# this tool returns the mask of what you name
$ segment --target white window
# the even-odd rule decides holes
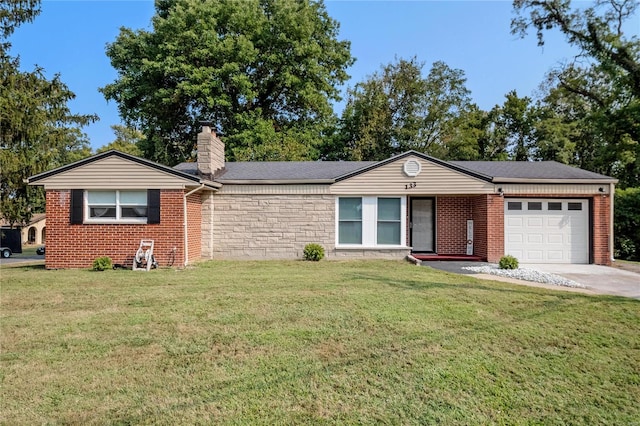
[[[114,190],[89,190],[85,192],[85,217],[87,222],[125,222],[146,223],[147,219],[147,190],[124,191]]]
[[[350,198],[339,198],[338,209],[338,218],[339,222],[338,227],[338,244],[362,244],[362,198]]]
[[[401,198],[378,198],[377,209],[377,245],[401,245]]]
[[[372,248],[393,246],[394,247],[406,247],[406,219],[406,197],[337,197],[336,202],[336,245],[340,247],[368,247]]]

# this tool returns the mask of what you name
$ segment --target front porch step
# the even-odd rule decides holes
[[[478,262],[486,260],[480,256],[470,255],[444,254],[424,254],[412,253],[412,256],[417,259],[423,261],[476,261]]]

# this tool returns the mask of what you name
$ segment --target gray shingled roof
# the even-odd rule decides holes
[[[309,161],[293,162],[226,162],[224,173],[214,179],[222,183],[233,181],[250,180],[282,181],[291,180],[295,181],[310,180],[332,180],[343,175],[377,163],[373,161]],[[174,167],[180,171],[195,174],[197,170],[197,163],[181,163]]]
[[[514,179],[551,179],[555,180],[572,179],[585,179],[590,180],[607,179],[614,180],[609,177],[563,164],[553,161],[530,162],[524,161],[449,161],[448,163],[491,177],[495,180],[499,180],[499,178]]]
[[[246,181],[307,181],[316,180],[332,181],[339,177],[372,167],[379,163],[387,163],[410,153],[406,153],[381,162],[363,161],[267,162],[227,162],[223,173],[214,180],[220,183]],[[535,162],[509,161],[442,161],[417,153],[412,153],[423,157],[428,160],[436,161],[444,166],[448,164],[455,169],[463,171],[468,171],[470,175],[480,175],[490,181],[499,182],[505,180],[599,180],[615,182],[615,179],[602,175],[552,161]],[[197,170],[197,163],[181,163],[174,167],[179,171],[196,175]]]

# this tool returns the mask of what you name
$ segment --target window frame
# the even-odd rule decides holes
[[[149,190],[145,189],[130,189],[126,190],[110,189],[92,189],[83,191],[83,210],[84,218],[83,223],[90,224],[147,224],[149,217]],[[89,192],[98,192],[115,193],[115,203],[113,206],[115,209],[115,217],[109,217],[103,218],[90,216],[92,206],[98,205],[89,202]],[[140,203],[138,204],[126,203],[121,200],[121,194],[135,192],[145,193],[145,200],[144,204]],[[144,207],[147,211],[145,217],[130,217],[122,215],[122,209],[132,207]]]
[[[397,246],[401,245],[402,241],[402,204],[401,197],[377,197],[376,208],[376,245],[381,246]],[[396,243],[389,243],[385,244],[380,242],[380,223],[386,224],[391,223],[398,225],[399,241]],[[380,200],[384,200],[395,200],[399,201],[398,206],[398,219],[380,219]]]
[[[363,240],[363,209],[364,211],[363,198],[361,197],[338,197],[336,207],[337,224],[336,231],[336,240],[337,244],[346,245],[361,245]],[[360,243],[340,243],[340,225],[344,223],[360,223]],[[360,216],[359,220],[352,218],[348,218],[342,219],[340,216],[341,209],[340,208],[340,201],[343,200],[350,200],[348,199],[355,200],[360,199]]]
[[[344,195],[335,197],[335,244],[336,248],[371,249],[399,248],[407,248],[406,239],[407,241],[407,197],[402,195],[368,196]],[[362,239],[360,244],[350,244],[340,243],[340,219],[339,214],[340,210],[340,198],[360,198],[362,207],[361,223],[362,225]],[[399,244],[378,244],[378,199],[400,199],[400,240]]]

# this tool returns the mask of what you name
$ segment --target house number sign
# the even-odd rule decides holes
[[[413,182],[409,183],[405,185],[405,189],[412,189],[417,187],[417,183],[416,182]]]

